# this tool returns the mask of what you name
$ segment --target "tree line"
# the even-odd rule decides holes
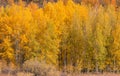
[[[97,5],[101,5],[105,6],[111,4],[115,6],[116,7],[120,6],[120,1],[118,0],[72,0],[76,3],[82,4],[82,3],[94,5],[94,6]],[[28,4],[31,2],[33,2],[39,5],[40,6],[41,6],[45,3],[50,2],[56,2],[61,1],[59,0],[0,0],[0,5],[5,5],[13,3],[13,2],[18,3],[18,2],[23,1],[27,3]],[[68,0],[61,0],[62,1],[65,3],[67,3]]]

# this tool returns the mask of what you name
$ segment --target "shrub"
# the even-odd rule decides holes
[[[27,60],[23,65],[23,71],[28,72],[34,73],[35,75],[36,76],[59,76],[59,74],[60,76],[59,71],[56,70],[56,68],[43,62],[39,62],[38,60],[34,60],[30,59],[32,60]]]
[[[16,72],[16,66],[12,63],[7,63],[6,61],[2,60],[0,60],[0,73],[13,74],[17,73]]]
[[[35,76],[31,73],[27,73],[23,72],[19,72],[18,71],[17,76]]]

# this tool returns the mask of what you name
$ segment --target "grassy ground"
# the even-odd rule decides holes
[[[120,76],[120,74],[116,74],[108,73],[110,74],[106,73],[104,74],[85,74],[73,75],[68,75],[71,76]]]
[[[69,76],[120,76],[120,74],[117,74],[108,73],[104,74],[85,74],[73,75],[66,75]],[[17,75],[12,75],[4,74],[0,74],[0,76],[15,76]],[[23,75],[22,74],[22,76],[23,76]],[[29,76],[29,75],[28,74],[28,76]]]
[[[77,75],[80,76],[120,76],[120,74],[85,74],[83,75]]]

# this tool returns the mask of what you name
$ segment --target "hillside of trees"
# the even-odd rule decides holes
[[[97,0],[82,0],[86,2],[78,3],[73,2],[75,1],[69,0],[66,2],[60,0],[56,2],[43,2],[43,3],[42,7],[38,7],[40,6],[34,2],[30,2],[29,4],[23,1],[15,2],[11,0],[10,1],[8,0],[8,4],[4,6],[4,5],[1,4],[0,9],[0,72],[4,71],[4,65],[8,66],[12,66],[19,71],[24,70],[28,72],[35,73],[35,76],[45,76],[40,73],[39,75],[39,72],[43,69],[48,69],[53,68],[53,67],[59,71],[69,73],[102,73],[106,72],[113,73],[120,73],[120,9],[119,4],[120,6],[119,0],[105,0],[107,4],[103,5],[98,3]],[[50,76],[58,76],[56,75],[47,75]],[[45,75],[46,76],[47,71],[45,70]],[[80,0],[74,0],[77,1],[82,1]],[[113,1],[114,2],[109,2],[109,1]]]

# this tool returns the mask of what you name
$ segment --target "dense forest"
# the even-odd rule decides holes
[[[38,0],[40,2],[42,1],[42,6],[35,2],[38,1],[36,0],[32,0],[34,1],[28,0],[24,1],[18,0],[20,1],[6,0],[0,0],[0,55],[0,61],[7,65],[11,64],[15,67],[21,69],[26,65],[28,69],[35,66],[32,64],[39,65],[36,63],[42,63],[48,65],[54,66],[57,70],[69,73],[77,72],[82,73],[87,73],[91,72],[98,73],[109,72],[120,73],[120,6],[120,0],[73,0],[75,1],[69,0],[60,0],[56,1],[52,0],[46,1],[47,0]],[[36,68],[34,70],[38,68],[36,66]]]

